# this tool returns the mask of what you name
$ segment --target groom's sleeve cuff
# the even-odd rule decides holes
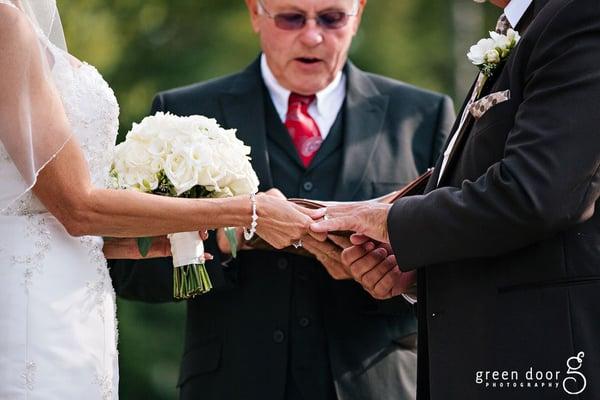
[[[406,294],[402,294],[402,296],[409,304],[413,305],[417,303],[417,297],[413,295]]]
[[[415,258],[412,254],[406,252],[417,253],[423,250],[419,247],[424,245],[424,243],[420,243],[413,237],[409,233],[411,223],[415,223],[411,217],[410,210],[411,197],[406,197],[398,200],[393,204],[388,215],[387,222],[388,233],[390,244],[398,262],[400,269],[405,272],[415,269],[415,266],[405,261]]]

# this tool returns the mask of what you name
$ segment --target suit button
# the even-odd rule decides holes
[[[284,258],[281,258],[277,260],[277,265],[279,269],[284,270],[286,269],[288,265],[288,261]]]
[[[305,317],[303,317],[299,319],[299,323],[300,327],[305,328],[309,326],[310,322],[309,318]]]
[[[279,330],[275,330],[273,333],[273,341],[278,344],[283,342],[285,338],[285,335],[283,331]]]
[[[312,191],[313,187],[313,183],[309,181],[308,181],[303,184],[303,189],[308,192]]]

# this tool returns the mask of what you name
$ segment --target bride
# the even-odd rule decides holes
[[[2,184],[0,205],[0,399],[116,399],[118,395],[117,336],[114,293],[102,251],[102,236],[121,237],[156,236],[175,232],[250,225],[253,202],[247,197],[203,200],[167,198],[134,192],[104,189],[118,126],[118,105],[111,89],[93,66],[78,61],[67,53],[55,0],[0,0],[0,180]],[[257,195],[256,200],[258,215],[257,233],[276,247],[284,247],[304,235],[312,219],[320,217],[271,196]]]

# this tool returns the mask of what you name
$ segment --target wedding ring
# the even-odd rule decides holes
[[[303,246],[302,241],[303,240],[299,240],[297,241],[293,243],[292,242],[293,247],[297,249],[302,247]]]
[[[324,214],[323,219],[325,221],[329,220],[329,216],[326,214]]]

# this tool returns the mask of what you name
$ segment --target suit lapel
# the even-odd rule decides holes
[[[547,3],[550,0],[533,0],[533,17],[537,16],[537,15],[541,10]]]
[[[443,147],[444,152],[447,149],[455,135],[460,134],[457,130],[459,126],[462,115],[469,101],[471,93],[473,92],[477,83],[477,77],[473,83],[468,92],[468,94],[463,103],[460,109],[457,117],[455,121],[445,144]],[[439,181],[439,177],[444,157],[442,152],[442,155],[437,159],[435,167],[433,173],[428,182],[428,184],[425,190],[426,193],[434,189],[438,186],[437,183]],[[461,131],[464,130],[465,123],[462,128]]]
[[[454,165],[458,155],[459,154],[463,144],[468,136],[471,130],[473,119],[472,115],[469,113],[466,117],[465,121],[458,132],[454,134],[458,136],[454,145],[448,158],[447,164],[442,174],[441,180],[439,177],[439,173],[435,175],[437,175],[437,179],[439,180],[439,184],[436,186],[442,186],[447,179]],[[488,93],[482,91],[483,96]],[[441,170],[441,163],[440,168]]]
[[[363,72],[348,62],[346,69],[348,79],[346,100],[344,104],[344,123],[345,131],[344,138],[342,167],[334,195],[335,200],[351,200],[360,187],[368,169],[368,163],[375,153],[379,139],[382,134],[382,127],[388,104],[388,96],[381,94]]]
[[[457,136],[456,142],[453,147],[448,159],[447,164],[440,180],[439,178],[443,157],[439,157],[441,158],[439,165],[432,177],[435,178],[435,187],[442,186],[444,182],[447,178],[461,146],[461,145],[469,134],[473,119],[472,115],[466,109],[471,95],[477,84],[477,77],[468,93],[468,94],[452,129],[453,134],[449,138],[445,148],[445,151],[454,136]],[[487,80],[481,91],[480,98],[486,95],[496,78],[502,71],[503,65],[497,70],[495,75]],[[460,126],[460,121],[462,116],[466,111],[467,113],[464,123]],[[429,185],[433,179],[430,179]],[[460,130],[456,130],[460,127]]]
[[[440,167],[436,167],[436,171],[433,175],[428,185],[427,189],[432,190],[436,187],[442,186],[446,183],[451,170],[454,166],[457,158],[461,153],[462,145],[470,133],[473,123],[473,118],[470,112],[467,116],[465,121],[460,130],[456,132],[460,118],[464,111],[469,99],[470,95],[474,89],[476,83],[474,83],[465,101],[453,128],[453,132],[448,141],[447,146],[453,136],[458,135],[456,142],[450,155],[445,169],[440,181],[439,172]],[[535,0],[521,19],[516,27],[523,37],[526,29],[537,13],[541,10],[548,0]],[[499,76],[503,73],[507,60],[499,68],[492,77],[487,80],[481,92],[480,99],[488,94]],[[432,186],[431,181],[437,182],[439,179],[439,184]]]
[[[238,130],[237,135],[245,144],[251,147],[252,165],[260,180],[259,190],[263,191],[269,189],[273,186],[269,163],[269,158],[267,152],[264,101],[262,82],[260,75],[259,61],[257,60],[239,75],[228,92],[220,98],[220,103],[227,126]]]

